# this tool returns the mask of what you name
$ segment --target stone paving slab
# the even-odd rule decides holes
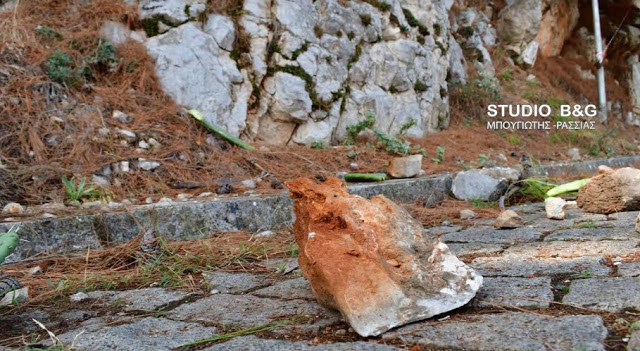
[[[640,211],[627,211],[629,212],[624,212],[612,213],[607,216],[610,221],[616,221],[612,223],[614,223],[618,226],[622,226],[632,228],[635,226],[636,220]]]
[[[544,241],[590,241],[613,240],[626,240],[640,238],[640,235],[634,229],[616,228],[604,228],[601,227],[597,228],[574,228],[558,230],[548,235],[544,239]]]
[[[97,330],[89,330],[81,328],[59,335],[59,339],[66,345],[74,344],[74,350],[84,350],[88,351],[105,350],[132,351],[148,350],[161,351],[168,351],[189,342],[200,340],[217,334],[217,329],[213,327],[204,327],[198,324],[170,320],[163,318],[146,317],[129,324],[112,326],[101,324]]]
[[[141,289],[126,291],[93,291],[88,293],[89,299],[98,299],[104,302],[104,305],[119,307],[123,307],[125,311],[142,310],[155,310],[173,303],[177,303],[195,294],[191,293],[160,288],[143,288]]]
[[[594,311],[621,312],[627,310],[640,311],[640,278],[626,277],[612,277],[608,278],[586,279],[575,280],[570,284],[569,293],[564,296],[563,303],[577,305]]]
[[[596,174],[599,166],[604,165],[614,168],[626,167],[633,166],[635,163],[640,162],[640,156],[619,156],[605,159],[581,161],[558,162],[526,168],[523,175],[523,178],[540,176],[552,176],[572,174],[576,175],[588,173],[591,174]]]
[[[176,308],[169,313],[168,318],[176,320],[195,322],[202,322],[207,324],[244,327],[250,327],[265,324],[275,320],[293,317],[310,317],[312,325],[328,325],[337,323],[342,319],[339,313],[325,308],[315,301],[297,300],[284,300],[269,298],[263,298],[251,295],[240,295],[218,294],[203,298],[193,302],[184,304]]]
[[[425,228],[425,231],[431,233],[438,235],[439,234],[445,234],[457,232],[463,230],[463,226],[439,226],[435,227]]]
[[[481,275],[490,277],[494,276],[521,277],[544,276],[569,275],[579,275],[585,272],[589,272],[592,276],[606,276],[611,273],[611,269],[601,263],[605,260],[600,257],[558,258],[530,258],[525,256],[511,255],[506,256],[492,257],[480,257],[473,260],[469,265],[478,271]]]
[[[551,278],[547,277],[527,278],[494,278],[488,277],[484,279],[483,285],[475,297],[471,302],[471,306],[480,307],[512,307],[535,308],[549,308],[549,302],[555,300],[551,288]]]
[[[622,264],[618,266],[618,275],[624,277],[640,277],[640,262],[623,262]]]
[[[515,255],[524,258],[571,258],[590,257],[621,256],[638,253],[640,249],[636,239],[629,239],[625,240],[611,240],[591,241],[587,244],[581,242],[563,241],[551,241],[539,243],[529,243],[510,247],[505,251],[504,255]]]
[[[241,294],[257,288],[268,286],[269,284],[266,280],[266,275],[260,274],[238,273],[217,272],[205,273],[205,278],[208,282],[211,289],[216,290],[220,293],[227,294]]]
[[[457,256],[473,256],[477,255],[481,256],[485,256],[497,254],[503,252],[505,248],[502,244],[471,243],[447,243],[447,245],[453,253]]]
[[[330,344],[324,344],[312,345],[307,342],[296,342],[280,340],[273,340],[261,339],[255,336],[246,336],[233,339],[229,341],[206,348],[200,351],[295,351],[392,351],[401,349],[392,346],[367,342],[349,342]]]
[[[261,297],[266,297],[286,299],[300,299],[315,300],[315,296],[313,294],[310,283],[304,278],[300,277],[300,278],[289,279],[281,282],[275,283],[274,285],[252,292],[252,294]]]
[[[446,243],[462,242],[463,243],[478,243],[501,244],[511,244],[531,242],[540,240],[542,236],[542,232],[532,228],[524,227],[513,229],[497,229],[490,227],[483,228],[470,228],[457,232],[445,234],[439,238]]]
[[[384,340],[399,339],[411,344],[417,344],[427,349],[436,348],[487,351],[542,351],[546,350],[563,351],[570,351],[581,350],[586,351],[605,350],[603,343],[607,335],[607,330],[603,324],[603,320],[599,316],[577,315],[558,317],[547,317],[530,313],[506,312],[507,313],[465,316],[463,321],[426,322],[418,323],[403,327],[393,332],[383,335]]]

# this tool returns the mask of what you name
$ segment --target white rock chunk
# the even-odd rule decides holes
[[[552,219],[556,219],[561,220],[565,219],[565,210],[567,206],[567,202],[563,199],[558,197],[550,197],[545,199],[545,209],[547,218]]]
[[[395,178],[408,178],[413,177],[417,175],[421,169],[422,165],[422,160],[423,156],[420,154],[403,157],[397,157],[392,160],[389,167],[388,171],[391,176]]]

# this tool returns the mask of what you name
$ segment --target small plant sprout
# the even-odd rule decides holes
[[[480,154],[478,158],[478,163],[479,165],[483,165],[488,162],[489,158],[490,157],[486,154]]]
[[[408,129],[409,129],[417,124],[416,120],[413,118],[412,117],[409,121],[402,125],[398,133],[398,135],[404,135]]]
[[[445,147],[441,146],[438,146],[436,150],[436,157],[431,159],[433,160],[432,161],[437,164],[439,164],[443,162],[444,161]]]
[[[86,179],[84,178],[81,179],[77,185],[75,179],[69,180],[66,176],[62,176],[62,181],[65,187],[66,193],[71,203],[79,203],[82,198],[88,197],[95,196],[99,195],[98,191],[92,188],[85,188]]]
[[[311,148],[314,149],[324,149],[324,145],[322,141],[315,141],[311,144]]]

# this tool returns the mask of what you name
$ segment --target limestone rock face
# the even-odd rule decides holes
[[[535,40],[539,43],[540,55],[544,57],[556,56],[560,54],[566,40],[570,37],[578,22],[579,17],[578,0],[560,0],[544,2],[542,15],[540,29]]]
[[[221,126],[231,134],[237,136],[245,127],[248,100],[251,93],[251,82],[238,69],[236,63],[229,57],[229,53],[221,48],[213,37],[199,29],[195,23],[191,22],[170,30],[165,34],[153,37],[147,41],[146,45],[148,53],[156,62],[156,73],[159,77],[164,89],[175,101],[188,107],[198,109],[208,121]]]
[[[518,54],[522,54],[524,49],[529,43],[535,39],[538,34],[542,18],[542,0],[515,0],[509,5],[502,9],[499,14],[497,24],[497,32],[502,44],[508,49]]]
[[[296,217],[294,232],[300,250],[299,262],[303,275],[310,281],[315,297],[325,306],[339,310],[356,332],[363,336],[375,336],[394,327],[440,314],[464,305],[474,297],[482,282],[482,277],[451,254],[447,246],[439,241],[437,237],[424,231],[422,225],[408,214],[405,210],[381,195],[368,200],[358,196],[348,194],[347,189],[338,178],[330,178],[324,183],[318,183],[308,178],[301,178],[286,183],[295,202],[294,209]]]

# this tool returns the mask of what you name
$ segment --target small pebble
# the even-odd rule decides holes
[[[210,291],[210,294],[215,295],[215,294],[219,294],[220,292],[219,290],[215,289],[214,289]]]
[[[440,224],[443,226],[450,226],[451,224],[451,222],[449,221],[444,221]]]
[[[8,203],[3,207],[2,212],[4,214],[22,214],[24,211],[24,207],[18,203],[13,202],[9,202],[11,203]]]
[[[107,177],[95,174],[93,174],[92,177],[92,182],[97,185],[102,186],[109,186],[110,184],[110,182],[108,178]]]
[[[217,194],[228,194],[232,192],[233,191],[233,187],[229,184],[223,184],[223,185],[217,188],[216,191]]]
[[[102,128],[98,129],[98,132],[97,132],[100,137],[105,137],[109,136],[110,132],[111,131],[107,128]]]
[[[133,120],[133,118],[127,114],[123,112],[118,110],[114,110],[112,114],[112,117],[122,123],[127,124],[131,123]]]
[[[349,164],[350,169],[353,170],[357,170],[359,167],[358,163],[353,162]]]
[[[64,124],[64,120],[61,118],[56,116],[52,116],[50,117],[51,121],[52,121],[56,123],[61,124],[61,125]]]
[[[145,199],[145,203],[147,204],[151,204],[153,203],[153,199],[150,197],[149,197]]]
[[[204,192],[200,194],[199,193],[198,197],[208,197],[213,195],[213,193],[211,192]]]
[[[90,208],[99,207],[103,205],[101,201],[92,201],[90,202],[86,202],[82,204],[82,207],[85,208]]]
[[[157,140],[153,138],[149,138],[147,142],[153,148],[159,148],[161,145]]]
[[[476,213],[472,210],[468,209],[464,209],[460,211],[460,219],[466,220],[473,219],[478,217],[477,213]]]
[[[173,202],[170,198],[164,197],[157,202],[157,205],[162,206],[169,205],[173,203]]]
[[[130,165],[129,161],[121,161],[120,164],[120,168],[122,172],[126,173],[130,172]]]
[[[36,266],[31,268],[30,268],[28,272],[29,275],[38,275],[43,273],[43,271],[41,267],[40,266]]]
[[[120,130],[119,131],[120,135],[125,139],[129,141],[135,141],[137,137],[137,134],[131,131],[122,129]]]
[[[53,202],[51,203],[47,203],[40,205],[40,209],[45,210],[62,210],[66,208],[66,206],[62,203],[57,202]]]
[[[284,187],[284,185],[280,180],[276,179],[272,179],[271,178],[270,183],[271,188],[276,189],[283,189]]]
[[[56,218],[56,216],[50,213],[46,213],[46,212],[42,214],[42,218]]]
[[[150,147],[150,146],[146,141],[142,140],[141,139],[138,143],[138,147],[142,148],[143,149],[149,149]]]
[[[176,196],[176,199],[180,201],[187,201],[194,196],[190,195],[192,194],[181,193]]]
[[[139,158],[138,161],[138,167],[146,171],[151,171],[155,169],[160,166],[160,163],[153,161],[148,161],[142,158]]]
[[[344,329],[338,329],[335,333],[336,336],[341,336],[346,335],[347,331]]]
[[[276,235],[277,234],[273,231],[269,230],[265,231],[263,231],[255,235],[255,237],[271,237]]]
[[[256,188],[256,183],[252,180],[244,180],[240,183],[244,186],[248,188],[252,189]]]

